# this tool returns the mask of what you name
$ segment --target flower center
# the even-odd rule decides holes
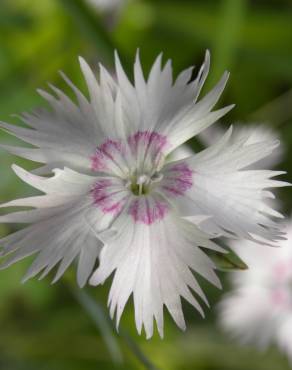
[[[164,176],[160,173],[156,172],[154,174],[150,176],[145,174],[142,174],[137,176],[133,176],[131,180],[126,185],[131,191],[134,195],[139,196],[149,194],[155,183],[157,183],[161,181],[163,177]]]

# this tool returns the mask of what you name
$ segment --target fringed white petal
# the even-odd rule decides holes
[[[1,255],[6,258],[0,268],[5,268],[27,256],[38,253],[36,258],[24,277],[26,280],[42,272],[41,278],[47,275],[55,266],[59,264],[54,281],[60,278],[63,273],[74,260],[78,259],[77,272],[77,279],[80,286],[84,286],[95,264],[103,244],[97,234],[108,227],[117,215],[116,209],[122,204],[123,195],[118,198],[119,192],[112,186],[105,189],[97,186],[102,181],[108,184],[108,180],[101,180],[95,177],[84,175],[68,169],[62,170],[55,170],[55,176],[50,178],[36,176],[16,166],[14,170],[20,178],[32,186],[47,194],[39,196],[15,200],[1,205],[1,207],[21,206],[28,207],[35,207],[36,209],[15,212],[0,216],[0,223],[27,223],[31,225],[4,238],[0,241],[2,250]]]
[[[58,169],[54,170],[54,177],[41,177],[31,173],[16,165],[13,165],[12,167],[18,177],[28,184],[37,189],[43,192],[48,194],[67,195],[78,195],[83,194],[88,192],[94,183],[96,179],[95,177],[79,173],[68,168],[63,169],[65,170]]]
[[[57,274],[58,278],[62,275],[67,267],[79,256],[78,271],[78,282],[80,286],[84,285],[93,268],[100,251],[102,244],[92,232],[83,215],[85,211],[83,201],[82,204],[70,203],[65,206],[61,206],[39,210],[26,211],[13,213],[0,217],[0,222],[33,223],[26,228],[16,232],[1,240],[2,256],[7,257],[0,267],[5,268],[27,256],[38,253],[37,257],[32,264],[24,277],[24,281],[38,274],[43,271],[41,278],[45,276],[59,263]],[[100,218],[99,212],[95,217]],[[87,261],[87,269],[84,263]],[[87,207],[93,206],[88,204]]]
[[[165,305],[176,323],[181,329],[185,329],[185,323],[181,303],[181,296],[191,304],[203,315],[202,309],[196,298],[191,293],[191,289],[206,302],[206,298],[192,272],[196,272],[213,284],[220,288],[220,282],[214,271],[215,267],[211,260],[207,257],[199,247],[214,248],[214,245],[203,232],[193,225],[170,213],[165,218],[149,225],[139,222],[134,223],[130,216],[124,216],[117,220],[113,226],[117,231],[116,235],[108,239],[100,255],[100,265],[89,282],[94,285],[102,283],[115,271],[114,277],[109,297],[110,312],[113,317],[116,311],[116,320],[118,325],[125,306],[131,294],[133,294],[137,331],[141,333],[143,325],[148,339],[153,335],[153,319],[155,319],[160,336],[163,336],[163,305]]]
[[[96,125],[94,116],[90,105],[84,106],[83,109],[88,109],[86,114],[78,107],[70,101],[57,89],[52,87],[58,94],[59,99],[48,93],[40,91],[40,94],[49,102],[52,107],[52,111],[38,110],[32,113],[23,113],[20,118],[31,128],[26,128],[19,126],[0,123],[0,127],[7,131],[18,138],[28,143],[40,148],[41,149],[29,148],[6,148],[12,153],[38,162],[51,164],[51,169],[54,164],[61,163],[60,167],[67,165],[74,168],[81,168],[85,171],[90,169],[91,164],[90,160],[90,156],[94,151],[96,147],[96,138],[100,136],[100,131]]]
[[[118,57],[116,55],[116,62],[117,76],[124,96],[126,91],[126,108],[127,116],[131,115],[131,108],[130,104],[135,107],[139,107],[139,110],[134,108],[132,121],[138,122],[138,129],[142,131],[156,132],[167,137],[169,141],[169,145],[166,154],[167,154],[183,143],[209,126],[229,111],[234,106],[231,106],[212,112],[211,111],[217,102],[225,86],[228,79],[228,73],[225,73],[215,88],[200,101],[197,100],[208,73],[210,64],[210,55],[207,50],[205,60],[195,80],[190,83],[191,69],[189,69],[180,74],[175,82],[173,82],[171,62],[167,61],[164,67],[162,67],[162,55],[159,55],[152,67],[147,80],[144,77],[138,52],[134,67],[134,88],[127,78],[124,72]]]
[[[261,348],[265,348],[272,340],[277,328],[277,321],[274,321],[275,318],[274,313],[269,307],[271,303],[269,291],[265,288],[253,285],[253,286],[238,289],[232,294],[227,295],[221,302],[219,306],[220,319],[220,323],[224,330],[226,331],[237,340],[242,343],[247,343],[254,342]]]
[[[270,142],[279,140],[279,136],[277,132],[273,130],[274,129],[267,124],[261,123],[250,123],[246,124],[242,123],[237,123],[234,129],[232,137],[232,141],[236,142],[242,139],[246,138],[245,145],[255,144],[263,142]],[[250,169],[271,169],[281,162],[285,149],[282,143],[274,150],[273,150],[272,154],[266,157],[261,158],[247,167]],[[217,125],[218,126],[212,126],[205,130],[200,133],[199,136],[200,141],[206,146],[211,146],[215,144],[223,136],[224,132],[223,128]]]
[[[208,215],[212,217],[204,223],[204,230],[215,235],[225,235],[231,237],[239,237],[258,241],[262,243],[264,238],[268,244],[281,239],[283,234],[276,223],[272,218],[279,218],[283,216],[271,208],[266,201],[269,196],[265,189],[289,185],[284,182],[271,179],[283,172],[256,170],[243,170],[248,166],[271,153],[277,146],[278,142],[263,142],[255,144],[246,144],[247,137],[231,142],[231,128],[217,143],[192,157],[176,163],[189,167],[192,172],[192,177],[185,179],[185,191],[177,194],[171,201],[186,216],[201,214]],[[176,191],[173,182],[173,173],[171,169],[176,165],[170,164],[163,169],[164,177],[161,186],[162,192],[168,197]]]

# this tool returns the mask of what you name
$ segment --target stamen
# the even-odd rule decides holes
[[[145,187],[149,184],[150,180],[150,179],[147,175],[143,174],[144,175],[140,175],[137,180],[138,190],[139,188],[138,193],[139,197],[140,196],[144,193],[145,189]]]
[[[135,195],[139,196],[144,195],[149,193],[151,189],[151,184],[161,181],[163,177],[163,175],[158,173],[156,173],[150,177],[150,176],[145,174],[139,175],[137,178],[136,176],[132,178],[132,181],[130,181],[126,182],[126,187],[130,188]]]

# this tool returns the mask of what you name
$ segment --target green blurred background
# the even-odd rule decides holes
[[[48,80],[71,94],[57,73],[61,68],[81,89],[85,87],[77,61],[78,54],[84,56],[93,67],[101,60],[110,69],[113,64],[113,49],[118,49],[129,74],[136,50],[140,46],[143,66],[147,72],[153,60],[160,51],[173,60],[174,74],[191,64],[201,64],[206,47],[211,50],[212,64],[207,87],[216,81],[226,68],[232,73],[221,103],[236,103],[236,108],[224,119],[224,125],[239,121],[263,121],[278,131],[286,148],[282,169],[289,171],[292,166],[292,129],[289,124],[292,120],[292,2],[288,0],[151,0],[131,0],[119,12],[102,14],[81,0],[0,0],[0,120],[18,122],[9,114],[25,111],[44,104],[35,91],[39,86],[45,88]],[[225,370],[280,370],[289,368],[287,360],[274,348],[262,353],[250,346],[240,347],[220,331],[216,323],[216,305],[222,293],[204,283],[213,308],[207,310],[206,319],[202,320],[193,309],[185,305],[187,331],[183,334],[166,315],[165,340],[160,340],[157,334],[149,341],[137,335],[134,325],[132,302],[127,308],[122,320],[120,334],[116,333],[107,317],[106,302],[109,283],[100,288],[80,290],[76,287],[73,268],[55,285],[50,285],[50,280],[40,281],[34,280],[22,285],[19,281],[30,261],[24,261],[0,273],[0,370],[77,370],[110,369]],[[31,169],[33,165],[0,151],[1,170],[0,202],[31,194],[32,190],[16,179],[10,168],[11,163],[17,163]],[[284,190],[281,194],[284,211],[288,214],[292,208],[292,200]],[[1,132],[1,143],[13,143],[14,139]],[[13,227],[0,225],[1,236],[13,231]]]

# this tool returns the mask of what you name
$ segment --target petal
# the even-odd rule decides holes
[[[132,127],[133,132],[138,131],[141,120],[142,119],[141,112],[135,88],[128,78],[123,68],[121,63],[117,52],[115,50],[115,70],[119,88],[121,92],[123,111],[125,122],[128,122],[130,127]]]
[[[279,347],[288,357],[290,362],[292,361],[292,349],[291,340],[292,320],[292,316],[290,312],[285,315],[286,316],[283,315],[277,328],[276,333],[276,337],[277,343]]]
[[[31,173],[16,165],[13,165],[12,168],[19,178],[28,184],[41,191],[48,194],[69,195],[79,195],[84,193],[89,192],[93,183],[95,182],[96,178],[92,176],[81,174],[68,168],[63,169],[65,170],[55,169],[54,172],[55,176],[51,177],[42,177]]]
[[[39,90],[42,97],[48,101],[52,108],[52,111],[38,110],[32,113],[23,113],[20,118],[29,128],[1,123],[0,127],[20,139],[41,149],[19,148],[7,148],[8,150],[17,155],[42,163],[55,163],[60,162],[64,165],[71,165],[71,167],[78,168],[90,169],[90,155],[93,153],[96,146],[96,137],[100,137],[93,111],[88,102],[87,104],[83,101],[82,109],[77,106],[59,90],[53,86],[51,87],[58,97],[58,99],[46,92]]]
[[[260,348],[264,348],[271,342],[278,324],[274,319],[272,310],[269,308],[270,304],[270,298],[269,291],[263,287],[253,286],[242,288],[231,294],[227,295],[221,302],[219,308],[219,318],[221,326],[234,337],[242,343],[246,343],[255,342]]]
[[[45,148],[41,149],[18,147],[6,145],[0,145],[0,149],[1,148],[5,150],[14,155],[37,162],[41,163],[45,163],[50,162],[50,170],[45,173],[51,172],[55,168],[62,168],[65,166],[70,166],[74,161],[74,168],[85,169],[90,168],[91,164],[90,158],[78,153],[75,153],[63,151],[56,151],[56,149]]]
[[[124,136],[124,121],[122,117],[121,99],[118,86],[106,70],[100,65],[100,81],[98,82],[93,72],[84,59],[80,57],[79,59],[81,68],[87,84],[89,92],[91,106],[94,111],[96,120],[101,133],[100,137],[94,137],[98,145],[106,138],[116,139]]]
[[[192,69],[188,69],[180,74],[173,84],[171,61],[167,61],[162,67],[162,53],[157,57],[149,73],[148,79],[145,79],[142,69],[139,54],[137,53],[134,69],[134,87],[126,76],[126,75],[116,54],[116,71],[122,94],[122,99],[124,111],[132,128],[144,132],[154,132],[168,138],[169,144],[165,153],[166,155],[183,143],[209,126],[229,111],[234,106],[231,106],[212,112],[211,111],[217,102],[225,86],[228,78],[228,73],[225,73],[214,89],[199,102],[197,100],[208,73],[210,64],[210,57],[209,52],[206,52],[205,60],[195,80],[189,83]]]
[[[31,222],[31,225],[1,240],[2,252],[2,256],[7,256],[6,260],[2,263],[1,268],[5,268],[27,256],[38,253],[36,258],[25,275],[23,279],[25,281],[43,271],[41,278],[46,276],[56,265],[60,263],[56,276],[59,278],[70,264],[79,257],[78,270],[78,282],[80,286],[84,285],[93,268],[100,251],[102,244],[92,232],[84,217],[84,211],[93,205],[87,204],[83,201],[78,203],[76,201],[65,206],[60,206],[47,209],[43,209],[41,213],[35,213],[36,210],[12,213],[7,216],[1,216],[0,222]],[[96,212],[96,221],[100,217],[100,213]],[[86,260],[87,264],[85,266],[85,252],[87,255]]]
[[[253,144],[270,141],[275,141],[279,140],[279,135],[269,125],[262,123],[238,123],[235,128],[232,139],[235,142],[243,138],[246,138],[245,145]],[[247,168],[254,169],[263,169],[265,168],[270,169],[274,167],[280,163],[283,157],[284,147],[282,143],[272,152],[272,154],[259,160]],[[216,143],[220,138],[223,134],[224,130],[219,126],[212,126],[199,134],[199,138],[205,146],[210,146]]]
[[[201,132],[217,121],[230,111],[235,105],[230,105],[226,107],[215,111],[209,112],[202,114],[194,114],[193,112],[189,112],[188,114],[183,117],[179,117],[172,125],[172,131],[170,131],[170,127],[169,125],[167,134],[170,139],[170,143],[167,154],[177,147]],[[193,110],[195,111],[196,106]]]
[[[166,161],[167,162],[172,162],[187,158],[188,157],[192,156],[194,153],[194,152],[187,144],[180,146],[173,151],[167,156]]]
[[[180,211],[185,216],[190,216],[198,214],[212,216],[204,224],[204,230],[215,235],[224,235],[230,237],[239,237],[262,242],[262,238],[266,240],[268,244],[281,238],[283,233],[279,230],[276,222],[270,218],[283,217],[275,211],[267,204],[266,200],[269,196],[264,189],[287,185],[287,183],[271,179],[272,177],[282,173],[272,171],[254,170],[241,170],[258,160],[270,154],[278,144],[274,142],[263,142],[255,144],[246,144],[246,138],[231,142],[231,129],[216,144],[190,158],[167,165],[163,171],[164,175],[161,185],[161,191]],[[181,169],[175,172],[173,168]]]
[[[28,255],[39,253],[24,277],[24,281],[42,272],[41,278],[47,275],[55,266],[59,265],[54,281],[60,278],[63,273],[74,260],[78,259],[77,270],[77,279],[80,286],[84,286],[96,262],[103,244],[98,235],[110,226],[112,222],[122,209],[122,200],[125,196],[118,184],[114,185],[114,178],[111,185],[103,188],[98,186],[102,181],[108,185],[110,180],[80,174],[69,169],[61,170],[55,170],[55,176],[50,178],[33,175],[19,167],[15,166],[15,171],[21,179],[45,193],[45,195],[15,200],[1,205],[1,207],[19,206],[34,207],[36,209],[15,212],[0,216],[0,222],[7,223],[29,223],[29,226],[6,237],[0,241],[2,250],[1,255],[7,258],[0,268],[5,268]]]
[[[153,319],[155,319],[160,336],[163,336],[163,305],[165,304],[174,320],[180,328],[185,329],[185,323],[181,305],[181,296],[190,303],[203,315],[203,311],[197,300],[192,294],[190,288],[206,302],[206,298],[192,272],[197,272],[213,284],[219,287],[220,283],[214,271],[215,266],[199,247],[213,248],[213,243],[195,226],[188,222],[181,219],[170,211],[160,218],[151,223],[142,222],[131,217],[131,205],[129,205],[128,215],[125,214],[115,221],[113,227],[117,230],[117,234],[108,239],[100,255],[100,265],[90,280],[91,284],[96,285],[103,282],[115,271],[109,298],[110,311],[112,318],[116,310],[117,327],[125,306],[131,294],[133,294],[137,330],[140,334],[143,325],[148,339],[153,335]]]

